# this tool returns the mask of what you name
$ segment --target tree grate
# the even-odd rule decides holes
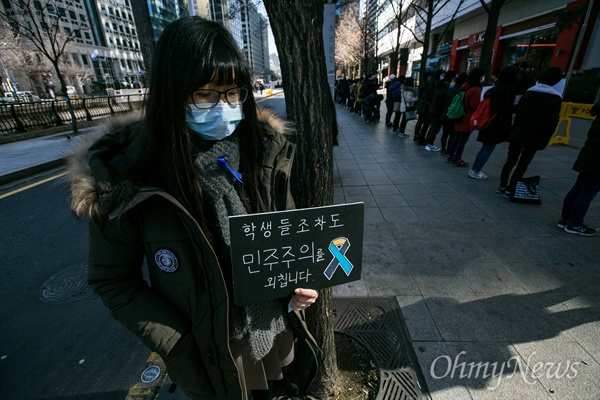
[[[426,387],[422,387],[420,382],[425,382],[406,332],[404,321],[399,306],[394,298],[333,298],[334,331],[348,335],[359,341],[371,354],[376,361],[380,377],[380,385],[376,400],[396,400],[429,399]]]
[[[67,268],[56,274],[46,281],[43,286],[40,295],[40,299],[45,302],[52,303],[66,303],[81,300],[94,294],[89,288],[87,282],[87,264],[82,265],[75,265]]]

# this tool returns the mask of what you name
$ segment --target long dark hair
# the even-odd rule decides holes
[[[477,67],[472,69],[469,73],[467,77],[467,83],[468,83],[473,86],[480,86],[481,83],[480,80],[485,74],[486,73],[484,69],[479,67]]]
[[[229,85],[244,86],[248,88],[249,96],[243,105],[244,119],[235,131],[240,133],[240,169],[244,175],[244,189],[250,200],[250,212],[262,211],[257,179],[258,166],[262,157],[262,144],[255,102],[252,92],[252,78],[249,67],[229,32],[219,24],[199,17],[184,17],[169,24],[163,32],[157,44],[152,61],[144,122],[131,150],[141,158],[128,172],[129,177],[136,182],[158,186],[171,194],[185,206],[205,229],[205,216],[202,210],[202,190],[193,165],[195,155],[198,151],[199,139],[188,127],[185,117],[187,98],[200,86],[213,81],[218,85]]]

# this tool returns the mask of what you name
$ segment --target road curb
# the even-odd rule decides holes
[[[59,167],[66,164],[66,158],[62,158],[24,169],[0,176],[0,185],[8,184],[21,179],[24,179],[36,174],[47,171],[54,168]]]
[[[59,159],[51,161],[10,173],[4,175],[0,175],[0,185],[5,185],[21,179],[24,179],[36,174],[47,171],[51,169],[59,167],[66,164],[66,157],[64,157]],[[42,130],[37,133],[31,132],[28,134],[32,136],[22,140],[31,139],[36,137],[49,136],[55,134],[71,132],[63,125],[62,129],[56,129],[56,127],[52,129]],[[257,104],[269,98],[283,93],[283,91],[282,91],[256,99]],[[98,119],[92,124],[84,124],[78,125],[81,130],[98,124]],[[6,143],[10,143],[10,141],[6,141]]]

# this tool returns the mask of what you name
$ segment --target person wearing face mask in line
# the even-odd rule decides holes
[[[219,24],[199,17],[183,17],[167,26],[158,41],[152,62],[148,97],[142,120],[108,127],[82,146],[69,160],[67,179],[71,196],[71,206],[76,215],[89,218],[88,283],[116,319],[163,359],[171,380],[192,399],[270,399],[273,382],[281,379],[299,346],[314,346],[315,342],[305,325],[303,311],[317,300],[316,290],[296,288],[288,298],[244,306],[234,304],[228,216],[294,208],[289,182],[295,147],[285,136],[292,133],[290,126],[268,111],[258,109],[253,96],[251,72],[230,33]],[[143,278],[144,258],[147,262],[150,285]],[[315,359],[312,365],[302,365],[308,371],[314,371]]]
[[[464,117],[457,123],[455,123],[455,133],[448,149],[448,162],[452,162],[452,166],[459,167],[467,167],[469,164],[462,160],[462,155],[465,146],[473,129],[470,124],[470,118],[477,108],[480,102],[482,88],[481,85],[484,79],[485,72],[482,68],[476,67],[469,72],[466,83],[461,86],[461,91],[465,91],[464,105],[465,113]]]
[[[446,156],[448,153],[448,148],[455,133],[455,128],[454,121],[450,120],[447,115],[450,106],[454,97],[460,90],[463,84],[466,82],[467,76],[467,72],[460,72],[451,82],[445,94],[444,102],[441,119],[442,123],[441,149],[440,154]]]
[[[454,77],[454,72],[450,70],[446,72],[442,70],[437,70],[436,75],[437,79],[435,85],[435,89],[429,112],[431,123],[425,140],[426,144],[425,150],[427,151],[436,152],[441,150],[440,147],[434,145],[435,139],[442,126],[442,113],[444,109],[445,96],[451,82]]]

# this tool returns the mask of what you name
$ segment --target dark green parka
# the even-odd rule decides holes
[[[137,187],[126,181],[117,181],[112,167],[135,133],[136,123],[107,129],[108,135],[100,132],[71,157],[67,176],[71,193],[73,211],[79,216],[89,216],[89,261],[88,282],[92,290],[99,295],[113,317],[141,339],[144,344],[163,358],[172,379],[195,399],[243,399],[238,373],[229,348],[229,300],[226,284],[215,252],[194,218],[174,197],[157,187]],[[270,211],[293,208],[293,201],[289,193],[289,179],[295,146],[285,139],[287,125],[269,112],[259,110],[259,119],[264,127],[266,154],[261,173],[264,201]],[[315,343],[306,326],[303,313],[292,312],[289,318],[297,336]],[[109,210],[105,209],[107,204],[114,204],[114,194],[122,191],[125,184],[131,186],[135,192],[131,200]],[[145,259],[147,263],[150,285],[144,280],[142,269]],[[100,216],[108,212],[109,220],[102,222]],[[171,268],[160,257],[166,254]]]

